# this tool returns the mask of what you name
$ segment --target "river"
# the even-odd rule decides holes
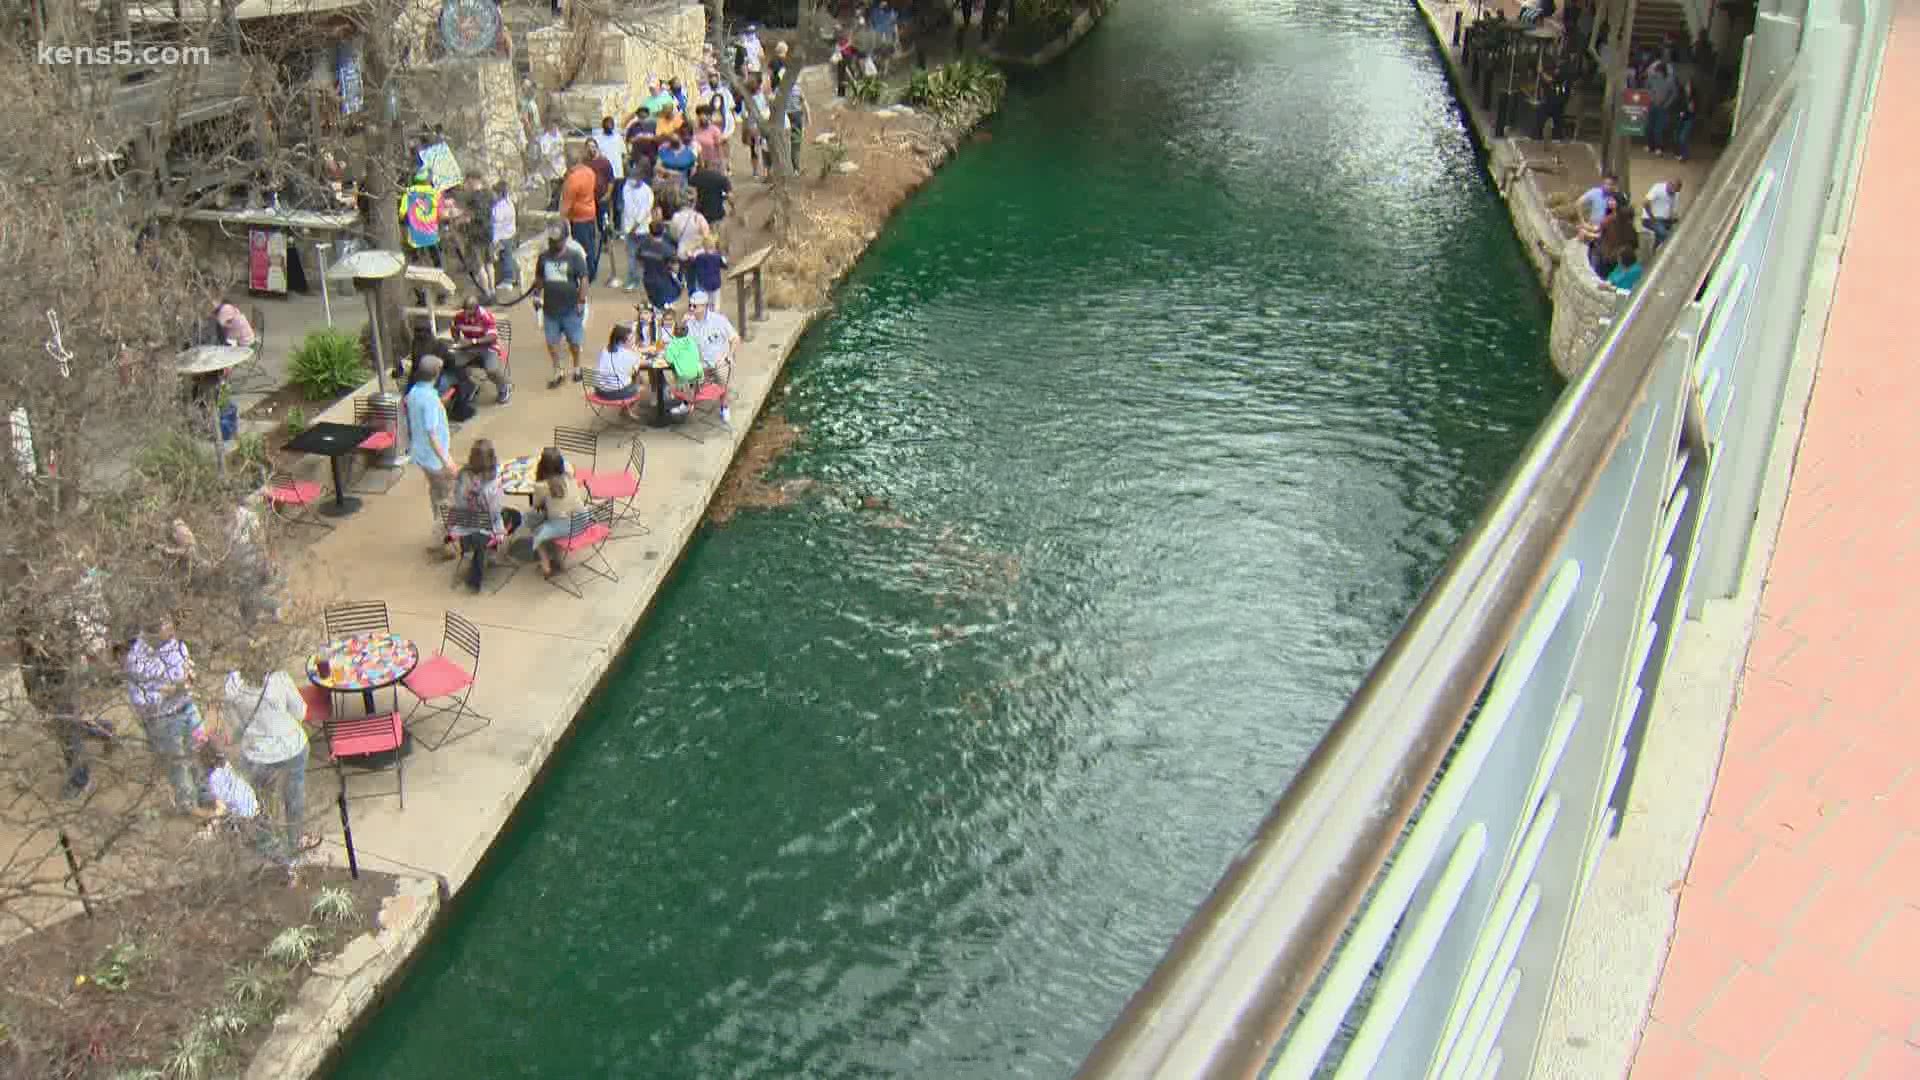
[[[1546,359],[1547,308],[1453,106],[1436,54],[1410,5],[1248,0],[1128,0],[1055,70],[1015,85],[987,140],[966,147],[887,229],[794,356],[778,409],[805,433],[778,468],[796,501],[703,530],[599,699],[408,980],[353,1045],[337,1075],[352,1078],[1065,1077],[1093,1043],[1330,723],[1510,464],[1558,390]]]

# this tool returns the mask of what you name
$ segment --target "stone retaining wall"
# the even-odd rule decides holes
[[[1515,231],[1551,302],[1553,312],[1549,340],[1550,362],[1563,377],[1572,378],[1585,366],[1615,314],[1624,307],[1624,295],[1591,273],[1584,244],[1565,236],[1550,209],[1524,154],[1513,140],[1494,136],[1486,111],[1463,89],[1469,82],[1438,15],[1422,0],[1413,0],[1435,40],[1435,44],[1476,141],[1487,153],[1487,166],[1513,219]],[[1564,144],[1568,153],[1594,154],[1588,143]],[[1643,235],[1642,256],[1648,255]]]
[[[402,970],[426,935],[441,907],[440,883],[430,878],[402,878],[395,894],[383,901],[377,919],[379,931],[352,939],[337,956],[316,966],[293,1004],[276,1020],[274,1032],[258,1052],[246,1074],[247,1080],[279,1080],[316,1075],[372,1001]]]

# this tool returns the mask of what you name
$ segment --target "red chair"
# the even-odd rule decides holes
[[[299,688],[299,692],[306,704],[306,712],[304,718],[304,726],[313,731],[324,731],[325,727],[332,719],[333,714],[331,693],[325,688],[310,683]]]
[[[496,321],[497,350],[503,370],[511,382],[511,355],[512,325],[509,319],[497,316]]]
[[[404,809],[404,757],[401,751],[405,741],[405,728],[397,710],[370,716],[348,718],[330,717],[324,725],[328,755],[335,767],[344,793],[346,789],[345,763],[351,759],[391,754],[393,768],[396,773],[396,791],[400,807]],[[385,765],[361,766],[366,771],[384,771]]]
[[[450,704],[427,709],[430,714],[452,713],[452,718],[437,742],[419,739],[430,752],[481,730],[490,725],[490,719],[472,711],[469,702],[477,677],[480,654],[480,635],[475,625],[455,612],[445,612],[442,647],[437,654],[424,660],[402,681],[402,685],[419,700],[405,719],[409,728],[429,700],[448,699]],[[466,716],[479,721],[472,729],[455,737],[454,731]],[[467,663],[463,664],[449,656],[456,650],[466,655]]]
[[[448,542],[458,544],[460,555],[455,564],[455,585],[462,584],[465,579],[464,569],[469,559],[478,558],[477,554],[455,540],[455,530],[486,534],[485,551],[490,554],[500,552],[505,545],[505,538],[500,534],[492,532],[493,521],[485,511],[463,507],[449,507],[445,516]],[[510,559],[495,560],[491,568],[483,566],[483,585],[489,575],[495,580],[491,593],[497,593],[519,572],[520,564]]]
[[[702,406],[710,406],[709,414],[703,419],[708,425],[724,431],[731,431],[729,422],[720,418],[720,412],[730,407],[732,367],[729,363],[725,371],[715,375],[710,368],[707,374],[699,380],[676,389],[676,395],[689,405],[689,422],[700,417]],[[685,436],[685,428],[677,431]]]
[[[585,570],[615,583],[620,579],[605,557],[604,546],[612,538],[613,510],[609,503],[598,503],[574,514],[571,520],[568,535],[551,543],[565,559],[563,567],[547,580],[577,598],[583,598],[583,590],[569,579],[575,570]]]
[[[376,401],[371,398],[360,398],[355,401],[355,425],[374,429],[374,433],[360,443],[356,450],[372,457],[392,450],[397,446],[399,427],[399,407],[391,401]],[[376,469],[390,474],[391,478],[385,486],[377,489],[356,489],[384,495],[398,482],[404,467],[397,463],[391,466],[368,465],[369,471]]]
[[[628,420],[625,410],[633,405],[636,399],[632,398],[619,399],[603,396],[596,387],[594,378],[590,376],[583,381],[585,402],[589,410],[597,419],[600,427],[611,427]]]
[[[298,480],[288,473],[276,470],[271,473],[264,493],[275,515],[287,524],[308,526],[331,530],[333,526],[319,518],[315,511],[324,496],[324,490],[318,482]]]
[[[581,483],[590,499],[611,503],[613,525],[629,525],[633,530],[628,536],[646,535],[649,531],[639,524],[636,503],[646,465],[646,447],[637,440],[630,444],[627,462],[624,468],[618,471],[595,471],[581,478]]]
[[[561,451],[571,467],[574,478],[585,485],[597,476],[598,435],[592,430],[561,426],[553,429],[553,446]]]

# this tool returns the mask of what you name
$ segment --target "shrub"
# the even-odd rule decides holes
[[[304,409],[296,406],[289,409],[285,417],[284,424],[289,438],[297,436],[307,427],[307,421]]]
[[[311,964],[320,943],[320,934],[310,926],[295,926],[282,931],[269,944],[266,951],[267,958],[287,969],[291,969]]]
[[[849,96],[853,101],[866,104],[879,104],[886,96],[886,84],[879,76],[861,76],[853,79],[849,88],[850,92]]]
[[[348,889],[337,887],[328,887],[321,890],[311,907],[311,914],[319,921],[325,923],[344,923],[352,921],[356,915],[357,905],[353,895]]]
[[[135,452],[133,470],[156,490],[185,498],[200,498],[221,492],[223,488],[211,439],[184,433],[173,433]]]
[[[989,64],[970,58],[964,58],[930,71],[917,73],[908,87],[907,101],[947,121],[959,119],[969,112],[984,113],[995,107],[1004,94],[1006,86],[1005,76]]]
[[[308,399],[321,400],[340,396],[360,386],[371,376],[359,337],[334,328],[323,328],[308,334],[289,359],[289,379]]]

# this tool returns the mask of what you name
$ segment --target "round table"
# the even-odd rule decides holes
[[[253,356],[254,349],[247,346],[208,345],[193,347],[179,353],[176,359],[176,369],[182,375],[206,374],[228,370],[244,363]]]
[[[308,678],[314,685],[333,692],[362,692],[369,716],[377,712],[373,692],[399,683],[417,667],[419,660],[418,646],[411,640],[389,632],[370,632],[334,640],[308,658],[306,668]],[[318,663],[323,658],[330,662],[330,676],[323,680],[318,673]]]

